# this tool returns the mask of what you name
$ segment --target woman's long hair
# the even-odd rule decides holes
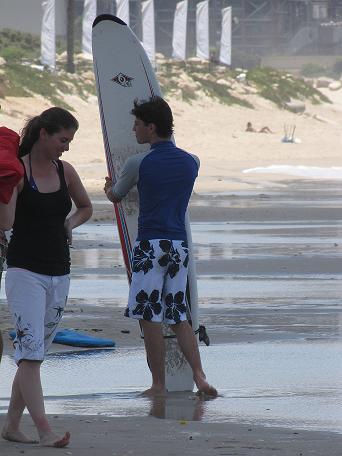
[[[77,130],[79,126],[77,119],[68,111],[59,107],[53,107],[44,111],[38,116],[33,117],[28,120],[21,131],[21,137],[19,149],[19,158],[29,154],[34,144],[39,139],[40,131],[43,127],[50,136],[58,132],[62,129],[73,129]]]

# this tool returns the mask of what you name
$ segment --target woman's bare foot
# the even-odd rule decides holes
[[[62,448],[68,445],[70,440],[70,433],[68,432],[67,431],[63,437],[59,437],[53,433],[49,432],[40,439],[40,446]]]
[[[13,431],[9,430],[6,426],[2,429],[1,436],[2,438],[9,441],[14,442],[29,444],[35,444],[40,443],[36,440],[27,436],[22,432],[19,430]]]

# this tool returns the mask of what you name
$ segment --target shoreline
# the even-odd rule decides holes
[[[143,456],[147,454],[151,456],[160,456],[160,454],[176,455],[183,454],[198,456],[205,456],[234,455],[239,456],[259,454],[265,456],[269,455],[296,456],[309,454],[319,456],[327,455],[332,456],[339,456],[342,443],[342,435],[328,432],[307,431],[233,423],[204,423],[192,421],[161,419],[150,416],[140,418],[134,417],[123,417],[87,416],[80,417],[64,415],[51,415],[50,419],[56,432],[62,433],[66,430],[71,431],[71,442],[69,446],[59,451],[63,454],[78,456],[126,456],[130,455]],[[40,454],[47,456],[54,455],[58,450],[51,448],[43,448],[36,445],[13,444],[0,439],[0,451],[7,456],[14,456],[23,452],[29,456]],[[29,434],[33,435],[33,427],[28,417],[24,415],[23,424],[23,430]],[[4,417],[0,414],[0,428],[4,421]]]
[[[326,179],[292,179],[282,176],[281,180],[269,180],[265,187],[242,190],[231,189],[224,193],[209,192],[201,193],[193,193],[189,206],[190,222],[236,222],[240,221],[247,222],[257,221],[258,222],[274,220],[301,220],[305,221],[324,220],[342,220],[338,207],[342,198],[342,188],[340,180]],[[93,191],[89,194],[93,202],[94,211],[91,221],[95,223],[100,222],[113,222],[116,226],[112,204],[105,200],[103,192]]]

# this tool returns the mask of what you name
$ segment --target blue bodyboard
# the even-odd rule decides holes
[[[53,342],[61,344],[74,346],[79,347],[85,347],[89,348],[94,347],[114,347],[115,343],[113,340],[109,339],[100,338],[92,336],[72,330],[68,329],[63,329],[65,330],[58,331],[55,336]],[[14,330],[9,333],[11,339],[14,339],[16,334]]]

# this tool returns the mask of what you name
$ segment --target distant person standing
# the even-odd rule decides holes
[[[152,97],[148,102],[135,102],[131,112],[135,117],[133,129],[139,144],[150,143],[150,151],[131,156],[124,165],[120,177],[115,185],[107,177],[104,189],[109,200],[113,202],[118,202],[125,197],[131,188],[137,184],[139,199],[138,236],[133,249],[133,270],[127,307],[125,316],[139,320],[143,329],[145,346],[152,375],[152,386],[144,393],[152,396],[165,394],[165,346],[161,323],[170,325],[187,360],[192,368],[194,381],[199,391],[212,396],[218,395],[216,389],[209,384],[203,371],[197,342],[192,328],[187,320],[186,290],[188,258],[188,247],[185,226],[185,215],[195,180],[198,174],[199,162],[198,158],[176,147],[171,140],[173,129],[173,116],[169,106],[161,97]]]
[[[7,252],[6,294],[8,303],[14,322],[16,336],[14,340],[15,353],[14,358],[18,366],[12,387],[12,393],[4,427],[1,435],[6,440],[23,443],[33,443],[37,441],[21,433],[20,423],[24,409],[27,408],[38,432],[40,445],[50,447],[64,447],[69,444],[70,435],[68,431],[62,436],[58,436],[53,432],[46,416],[40,374],[40,367],[52,342],[63,314],[67,300],[69,288],[70,259],[69,246],[72,241],[72,230],[89,219],[92,213],[91,203],[76,171],[70,164],[60,159],[63,153],[69,150],[69,146],[78,128],[78,122],[72,114],[61,108],[53,107],[30,119],[23,128],[19,152],[25,172],[24,176],[14,190],[6,223],[14,225]],[[73,201],[76,209],[70,216]]]

